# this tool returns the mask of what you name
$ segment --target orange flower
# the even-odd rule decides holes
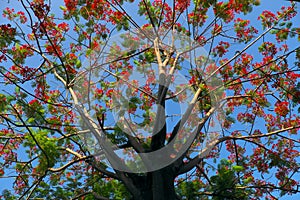
[[[288,114],[289,111],[288,106],[288,102],[284,101],[285,102],[277,102],[275,106],[275,110],[276,114],[277,114],[284,117]]]

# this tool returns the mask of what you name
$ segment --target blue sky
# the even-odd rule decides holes
[[[287,1],[281,0],[262,0],[260,6],[255,8],[252,14],[250,15],[256,16],[264,10],[277,10],[282,6],[287,6],[291,4]],[[9,179],[5,179],[1,178],[0,181],[0,191],[7,188],[11,187],[11,184],[13,180]],[[14,3],[13,4],[14,0],[10,0],[9,8],[10,7],[16,8],[14,9],[16,10],[20,9],[19,8],[19,2]],[[7,0],[0,0],[0,10],[1,10],[6,7]],[[288,196],[283,198],[279,198],[284,200],[287,199],[300,199],[300,194],[292,197]],[[133,6],[127,8],[128,12],[128,13],[132,13],[136,12],[136,8]],[[257,21],[257,25],[259,28],[260,22],[256,18],[250,21],[252,23]],[[4,23],[6,22],[4,18],[0,16],[0,24]],[[295,25],[299,27],[300,25],[300,20],[295,24]],[[137,20],[140,25],[144,22],[141,20]],[[292,49],[294,44],[290,44]],[[4,89],[8,89],[6,88],[1,88],[1,90]],[[256,26],[255,22],[253,25]],[[296,48],[296,43],[295,46]]]

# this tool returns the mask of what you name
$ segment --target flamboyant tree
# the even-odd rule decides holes
[[[299,192],[299,118],[300,86],[299,77],[300,39],[299,16],[295,3],[269,10],[261,10],[259,0],[202,1],[179,0],[175,1],[163,0],[67,0],[61,1],[39,0],[20,0],[4,2],[0,27],[0,185],[3,199],[166,199],[274,199],[284,195],[293,195]]]

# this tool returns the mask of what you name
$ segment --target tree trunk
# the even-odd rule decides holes
[[[136,188],[139,192],[139,194],[137,194],[131,191],[134,200],[176,200],[177,196],[175,191],[174,182],[175,178],[174,173],[175,175],[174,170],[170,169],[172,167],[170,166],[160,170],[152,172],[149,172],[143,176],[136,175],[130,174],[132,175],[129,175],[132,179]]]

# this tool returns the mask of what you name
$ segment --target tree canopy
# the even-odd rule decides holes
[[[110,199],[162,200],[179,199],[277,199],[283,196],[299,194],[300,96],[300,42],[299,9],[294,2],[285,2],[286,6],[265,8],[260,5],[260,0],[232,0],[226,1],[176,0],[66,0],[62,1],[40,0],[4,1],[0,26],[0,166],[1,198],[9,200],[18,199]]]

